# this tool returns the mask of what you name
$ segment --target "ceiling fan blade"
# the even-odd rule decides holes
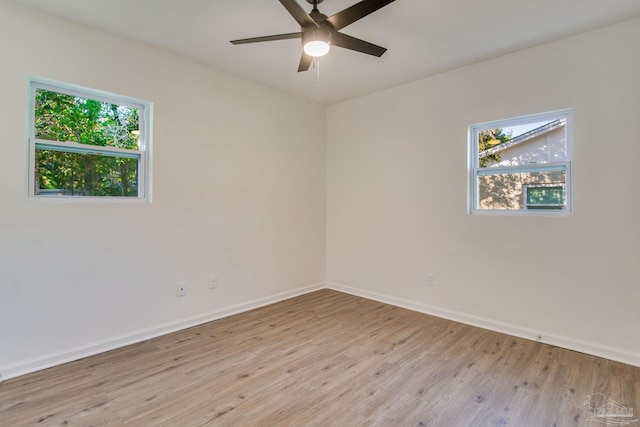
[[[317,23],[315,22],[295,0],[280,0],[280,2],[294,18],[298,23],[302,27],[307,27],[309,26],[314,27],[318,27]]]
[[[301,31],[296,33],[291,33],[275,35],[259,37],[250,38],[234,40],[230,41],[233,45],[252,43],[261,42],[290,39],[301,38]]]
[[[312,62],[313,58],[309,55],[307,55],[303,50],[301,57],[298,69],[298,72],[307,71],[309,68]]]
[[[367,54],[379,57],[386,52],[387,49],[354,37],[341,33],[336,32],[332,34],[331,45],[337,46]]]
[[[366,16],[391,3],[396,0],[364,0],[340,12],[339,12],[326,19],[334,28],[337,31]]]

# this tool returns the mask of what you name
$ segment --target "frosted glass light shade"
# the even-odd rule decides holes
[[[325,41],[317,40],[307,42],[304,46],[304,50],[307,55],[314,57],[318,57],[326,55],[330,50],[330,45]]]
[[[314,57],[318,57],[326,55],[330,51],[331,34],[329,31],[323,28],[317,28],[315,29],[303,32],[302,37],[302,43],[304,52],[308,55]]]

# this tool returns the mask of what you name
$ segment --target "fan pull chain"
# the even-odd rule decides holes
[[[317,80],[319,83],[320,79],[320,57],[314,57],[312,58],[311,67],[316,70],[317,74]]]

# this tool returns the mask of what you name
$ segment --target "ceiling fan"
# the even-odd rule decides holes
[[[324,0],[305,0],[314,6],[309,14],[294,0],[279,0],[301,27],[300,32],[242,39],[230,41],[234,45],[278,40],[302,38],[303,50],[297,72],[308,71],[314,57],[324,56],[329,50],[331,45],[348,49],[379,57],[384,53],[387,49],[340,32],[341,29],[391,3],[396,0],[364,0],[329,17],[321,13],[317,7]]]

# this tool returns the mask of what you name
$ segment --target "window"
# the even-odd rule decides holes
[[[150,103],[126,97],[50,81],[31,79],[30,84],[30,196],[40,197],[150,199]]]
[[[572,109],[551,112],[469,126],[469,213],[544,214],[565,214],[571,211],[571,190],[570,181],[571,161]]]
[[[565,186],[563,185],[544,184],[546,185],[524,185],[524,201],[526,209],[563,209],[565,196],[564,193]]]

